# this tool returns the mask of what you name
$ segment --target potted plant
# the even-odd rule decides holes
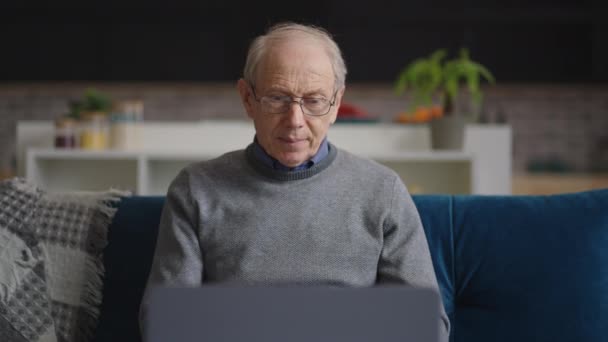
[[[109,97],[102,93],[92,88],[86,90],[82,100],[70,102],[70,110],[67,117],[80,122],[80,147],[84,149],[104,149],[108,147],[108,113],[111,108],[112,103]]]
[[[445,61],[447,54],[445,49],[437,50],[428,57],[416,59],[405,67],[400,73],[395,83],[395,93],[401,94],[409,90],[413,96],[408,113],[400,115],[399,121],[408,122],[407,116],[414,116],[414,122],[430,122],[432,147],[436,149],[461,149],[463,142],[465,123],[476,121],[483,96],[480,85],[482,79],[494,84],[494,77],[486,67],[470,59],[468,50],[463,48],[457,58]],[[461,85],[465,85],[469,95],[470,106],[466,114],[456,106],[460,92]],[[440,105],[434,107],[434,102],[438,97]]]
[[[89,87],[85,92],[84,96],[82,100],[71,101],[69,105],[69,112],[66,117],[76,120],[81,120],[85,116],[94,113],[106,115],[111,108],[111,101],[108,96],[97,90]]]

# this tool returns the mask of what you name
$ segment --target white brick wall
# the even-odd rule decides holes
[[[525,170],[530,163],[554,161],[574,171],[608,171],[608,85],[498,85],[485,89],[484,118],[488,122],[505,121],[513,126],[513,171]],[[80,98],[87,87],[94,87],[109,94],[114,99],[139,98],[145,101],[145,118],[149,120],[172,120],[183,121],[214,118],[233,119],[246,119],[234,84],[166,83],[46,83],[0,84],[0,171],[14,170],[15,126],[17,120],[47,120],[57,118],[67,111],[68,100]],[[391,121],[394,116],[407,107],[407,98],[394,95],[390,84],[348,84],[345,101],[361,106],[371,114],[379,116],[382,121]]]

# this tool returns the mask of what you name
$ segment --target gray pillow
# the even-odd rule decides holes
[[[11,250],[12,268],[19,279],[7,285],[12,291],[0,308],[0,317],[5,317],[5,323],[0,323],[0,328],[10,326],[25,339],[0,339],[0,341],[91,341],[97,324],[102,295],[102,282],[104,271],[102,253],[107,243],[107,229],[116,210],[111,204],[126,193],[111,190],[107,192],[91,193],[49,194],[38,189],[21,179],[0,182],[0,230],[7,232],[4,239]],[[21,321],[11,317],[13,310]],[[29,293],[20,293],[14,288],[18,288]],[[28,271],[21,271],[25,264]],[[31,319],[23,318],[32,315]]]
[[[5,181],[0,183],[0,341],[10,342],[25,341],[55,341],[56,337],[50,301],[48,294],[44,266],[44,256],[39,242],[35,237],[35,208],[42,194],[31,187],[27,187],[21,182]]]

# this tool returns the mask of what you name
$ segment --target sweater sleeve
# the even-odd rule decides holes
[[[400,283],[410,286],[435,289],[439,294],[439,290],[425,233],[419,215],[412,198],[401,180],[397,177],[394,184],[391,206],[384,223],[384,240],[378,268],[378,283]],[[450,322],[441,304],[441,316],[440,333],[441,341],[448,341]]]
[[[144,336],[149,293],[150,289],[155,286],[164,286],[183,287],[200,286],[203,279],[203,262],[198,233],[198,213],[196,203],[192,198],[188,172],[182,171],[171,184],[167,194],[161,217],[153,262],[140,309],[140,327]]]

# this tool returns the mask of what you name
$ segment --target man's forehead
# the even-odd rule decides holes
[[[282,74],[300,73],[305,73],[309,77],[333,80],[333,76],[334,72],[330,57],[322,43],[311,39],[302,40],[284,41],[272,45],[261,58],[258,78],[272,75],[277,73]]]
[[[330,59],[325,46],[319,39],[308,37],[293,37],[295,38],[271,41],[266,52],[262,57],[263,60],[271,60],[281,56],[293,54],[297,55],[301,54],[309,56],[314,56],[320,59],[324,59],[330,62]]]

